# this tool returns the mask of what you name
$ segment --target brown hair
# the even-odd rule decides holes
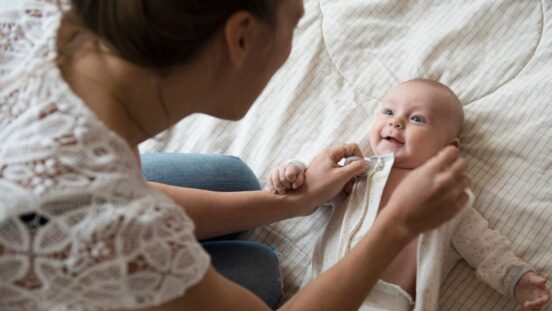
[[[71,0],[72,9],[68,12],[68,16],[87,31],[93,34],[105,42],[122,58],[134,64],[145,67],[156,68],[168,67],[189,62],[234,12],[246,11],[263,21],[271,24],[275,24],[275,17],[276,5],[280,0]]]

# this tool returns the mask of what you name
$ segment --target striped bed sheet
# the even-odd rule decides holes
[[[451,87],[465,104],[466,122],[461,135],[461,151],[470,164],[469,173],[476,198],[475,206],[494,228],[508,237],[515,252],[550,280],[552,276],[552,0],[403,1],[399,0],[305,0],[306,13],[297,29],[292,53],[288,61],[272,80],[243,120],[236,122],[221,121],[204,115],[194,115],[140,146],[141,152],[186,152],[231,154],[243,158],[263,182],[272,167],[292,157],[307,162],[324,147],[349,142],[357,142],[369,153],[366,138],[375,108],[389,88],[400,82],[416,77],[436,79]],[[246,233],[243,237],[277,246],[280,253],[287,297],[292,295],[301,283],[308,255],[328,218],[328,210],[322,208],[312,216],[293,219],[258,228]],[[464,262],[459,262],[444,282],[441,295],[441,310],[514,310],[514,301],[499,294],[476,279],[474,271]],[[552,310],[550,303],[545,309]]]

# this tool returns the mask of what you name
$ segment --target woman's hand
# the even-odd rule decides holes
[[[343,167],[337,164],[342,159],[351,156],[364,157],[357,144],[353,143],[344,144],[344,145],[328,148],[324,150],[314,157],[306,170],[304,179],[303,186],[289,195],[299,195],[304,201],[300,204],[305,207],[304,214],[307,215],[315,211],[319,205],[332,199],[343,189],[346,184],[356,176],[363,174],[367,168],[365,161],[356,161],[349,165]]]
[[[380,214],[392,217],[388,220],[393,223],[395,228],[403,228],[408,236],[412,237],[436,227],[450,219],[460,211],[467,203],[468,197],[464,190],[469,186],[470,182],[465,173],[467,162],[461,157],[457,148],[449,145],[431,159],[408,175],[397,187],[387,205]]]

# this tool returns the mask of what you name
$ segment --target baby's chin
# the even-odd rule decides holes
[[[415,165],[407,161],[398,161],[396,157],[395,160],[393,164],[393,168],[411,170],[416,168],[416,166]]]
[[[394,168],[405,169],[410,169],[408,170],[414,169],[424,164],[428,159],[422,159],[394,154],[395,158],[393,166]]]
[[[432,157],[426,159],[413,156],[409,154],[403,154],[406,152],[403,150],[395,150],[388,148],[372,148],[372,154],[376,156],[381,156],[393,153],[394,157],[394,162],[393,167],[403,169],[414,169],[422,165]]]
[[[411,165],[406,165],[394,163],[393,166],[393,168],[397,169],[408,170],[412,170],[416,168],[415,166]]]

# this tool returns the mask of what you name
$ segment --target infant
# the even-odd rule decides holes
[[[351,196],[364,196],[367,213],[356,214],[351,210],[358,210],[358,200],[344,199],[341,206],[335,207],[328,226],[315,247],[313,255],[313,267],[305,281],[313,279],[316,273],[321,273],[335,263],[334,257],[344,255],[341,251],[344,237],[351,239],[353,244],[357,241],[343,228],[352,226],[348,219],[358,217],[360,226],[370,226],[370,221],[366,219],[372,209],[373,218],[385,206],[399,183],[413,170],[431,158],[447,145],[460,146],[459,134],[464,121],[463,107],[456,95],[447,87],[435,81],[423,79],[415,79],[400,84],[389,91],[375,117],[368,139],[375,157],[365,160],[379,163],[384,167],[387,162],[390,166],[381,173],[369,173],[367,179],[371,181],[362,185],[365,189],[352,188]],[[487,222],[472,208],[473,194],[467,189],[470,199],[467,208],[447,224],[434,231],[420,236],[408,245],[383,272],[379,280],[360,310],[410,310],[414,301],[411,297],[416,297],[416,309],[437,309],[439,283],[452,268],[454,262],[463,258],[476,269],[477,276],[499,292],[515,297],[520,310],[539,310],[551,297],[546,285],[546,279],[533,271],[530,266],[514,255],[506,238],[488,227]],[[293,161],[273,169],[267,181],[271,192],[283,194],[298,188],[303,184],[305,168],[301,162]],[[381,192],[367,189],[378,185],[378,179],[381,184]],[[430,272],[420,271],[430,267]]]

